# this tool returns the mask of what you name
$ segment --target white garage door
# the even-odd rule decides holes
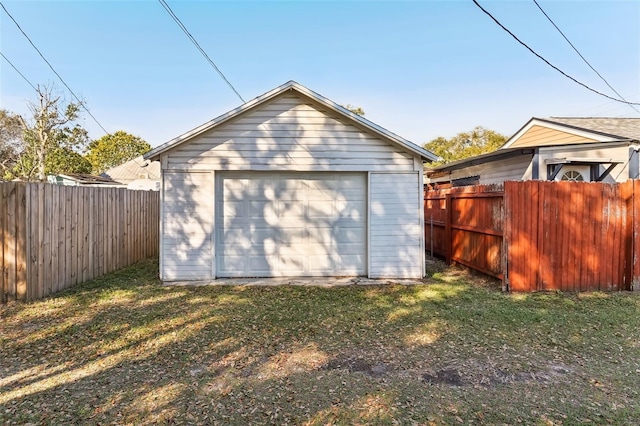
[[[365,275],[366,247],[366,175],[361,173],[283,173],[255,172],[218,174],[216,178],[216,268],[218,277],[322,276],[351,275]]]

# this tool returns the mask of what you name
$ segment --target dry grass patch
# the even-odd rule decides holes
[[[310,288],[293,286],[271,287],[164,287],[156,280],[156,263],[149,261],[101,278],[44,301],[0,307],[0,424],[142,424],[165,423],[190,424],[579,424],[640,424],[640,294],[624,293],[504,295],[499,292],[495,282],[440,266],[422,286],[399,285]]]

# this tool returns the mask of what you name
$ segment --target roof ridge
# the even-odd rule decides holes
[[[547,118],[554,119],[606,119],[627,120],[640,120],[640,117],[598,117],[576,116],[574,117],[570,116],[550,116]]]

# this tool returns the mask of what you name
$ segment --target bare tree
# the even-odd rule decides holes
[[[81,105],[80,103],[67,103],[58,95],[54,93],[54,89],[50,87],[37,85],[38,102],[31,102],[28,106],[31,113],[30,121],[20,117],[23,129],[23,149],[12,172],[13,176],[26,180],[37,180],[42,181],[46,180],[47,168],[47,160],[50,155],[64,151],[72,151],[81,149],[88,143],[88,136],[86,130],[74,122],[78,118]]]

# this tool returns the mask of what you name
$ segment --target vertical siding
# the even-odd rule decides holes
[[[240,116],[233,120],[201,135],[169,152],[165,169],[182,170],[223,170],[358,171],[386,170],[391,171],[410,171],[414,169],[413,154],[408,153],[401,148],[368,133],[308,100],[293,94],[285,94]]]
[[[202,280],[214,278],[213,273],[213,231],[214,209],[214,178],[213,173],[188,173],[167,172],[163,174],[163,193],[161,267],[161,279],[166,281],[187,280]]]
[[[421,193],[418,173],[370,173],[370,202],[369,206],[370,230],[370,238],[369,242],[370,258],[369,277],[374,278],[394,277],[399,278],[422,278],[422,265],[423,259],[420,211],[422,207],[420,200],[416,195]]]

